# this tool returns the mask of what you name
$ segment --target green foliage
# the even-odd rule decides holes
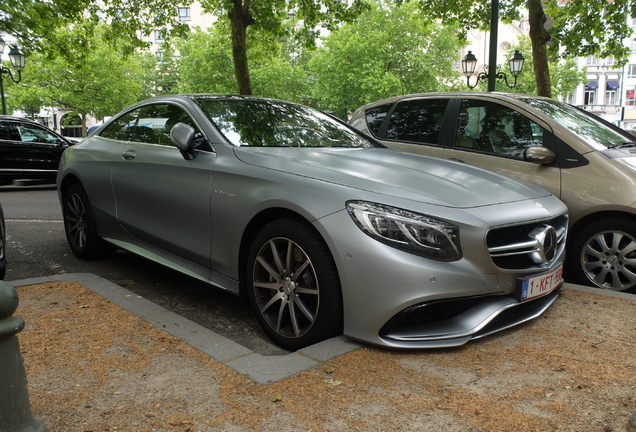
[[[317,0],[313,1],[296,0],[243,1],[235,0],[200,0],[201,5],[206,12],[210,12],[222,18],[226,18],[235,7],[242,7],[248,17],[252,18],[250,25],[263,34],[268,33],[276,37],[288,37],[292,35],[308,47],[312,47],[315,41],[314,36],[319,36],[319,27],[331,31],[337,28],[341,23],[353,20],[361,13],[369,8],[368,0],[354,0],[350,1],[334,0]],[[294,28],[287,25],[291,13],[301,28]]]
[[[0,4],[0,33],[6,33],[16,37],[27,54],[34,51],[46,53],[47,47],[54,46],[56,54],[61,54],[73,61],[81,57],[87,46],[87,40],[98,34],[102,39],[102,43],[109,44],[124,54],[129,54],[136,48],[145,47],[149,44],[142,39],[158,28],[165,29],[166,37],[184,35],[188,30],[188,26],[179,22],[176,13],[177,7],[189,3],[178,0],[105,0],[97,2],[90,0],[59,0],[53,1],[31,0],[3,0]],[[62,34],[57,31],[71,26],[82,25],[83,33]],[[105,22],[109,22],[110,26],[104,31],[96,32],[96,28]]]
[[[55,49],[56,45],[51,45],[46,55],[35,53],[29,58],[28,67],[24,69],[22,83],[11,87],[9,99],[14,107],[18,105],[24,108],[44,106],[51,106],[63,108],[78,114],[83,118],[89,114],[97,118],[101,118],[112,115],[144,96],[144,88],[149,59],[137,54],[125,57],[108,45],[101,43],[101,32],[107,29],[98,28],[95,37],[86,39],[87,50],[82,58],[71,61]],[[70,38],[78,37],[77,32],[82,32],[82,26],[77,26],[72,30],[64,31],[58,30],[55,37],[63,38],[65,34]]]
[[[324,45],[309,62],[311,74],[315,80],[314,98],[321,106],[343,116],[349,111],[372,101],[400,94],[433,91],[451,90],[459,74],[452,68],[457,59],[459,46],[453,30],[422,18],[416,11],[415,5],[410,3],[393,7],[380,3],[351,23],[343,26],[324,39]]]
[[[627,21],[628,16],[636,17],[636,3],[632,0],[579,0],[567,2],[559,2],[555,0],[545,0],[546,12],[553,18],[554,23],[549,31],[552,37],[553,44],[549,47],[551,54],[555,55],[567,53],[572,56],[583,57],[593,55],[599,58],[615,58],[618,65],[623,66],[628,60],[630,53],[629,47],[624,45],[625,40],[633,35],[633,31]]]
[[[236,0],[200,0],[205,11],[214,13],[221,18],[229,20],[231,29],[233,61],[238,90],[240,94],[249,95],[253,94],[248,63],[246,35],[249,27],[255,28],[263,35],[271,35],[278,38],[293,36],[305,46],[312,46],[319,31],[318,25],[330,31],[336,28],[341,22],[348,22],[368,8],[367,0],[351,0],[347,1],[337,0],[276,0],[255,2]],[[292,16],[299,20],[300,30],[285,24],[286,20]]]
[[[530,15],[530,33],[535,42],[535,47],[543,47],[549,35],[551,42],[547,51],[542,52],[537,48],[533,55],[536,62],[543,66],[537,70],[534,77],[537,84],[544,92],[548,89],[563,86],[551,84],[549,71],[552,66],[546,57],[583,57],[591,55],[602,58],[614,57],[618,65],[624,65],[628,60],[629,50],[624,44],[624,40],[632,35],[632,31],[626,20],[629,16],[636,17],[636,2],[632,0],[499,0],[499,17],[504,23],[519,18],[519,12],[523,7],[531,11],[535,5],[539,13]],[[447,25],[455,25],[460,27],[459,38],[463,39],[469,29],[489,29],[492,0],[455,0],[451,2],[435,0],[417,0],[422,13],[442,21]],[[543,30],[546,17],[541,12],[542,7],[554,22],[545,34]]]
[[[554,98],[564,97],[575,91],[577,86],[587,80],[585,70],[579,70],[576,60],[570,57],[563,59],[553,59],[549,64],[549,69],[551,78],[552,94]],[[529,38],[521,36],[517,44],[512,45],[507,54],[507,58],[511,58],[516,49],[524,54],[525,60],[523,70],[519,76],[517,81],[517,85],[512,89],[506,88],[504,83],[498,83],[498,90],[503,90],[514,93],[529,94],[533,95],[537,94],[537,89],[533,69],[533,59],[531,55],[531,42]],[[505,63],[503,72],[507,73],[510,77],[507,64]]]
[[[177,86],[177,92],[190,93],[205,93],[232,94],[236,93],[236,79],[234,73],[231,43],[226,24],[221,23],[205,32],[197,30],[177,44],[182,59],[178,67],[179,82]],[[260,32],[252,31],[248,33],[248,49],[250,53],[250,63],[254,92],[256,96],[270,97],[302,102],[307,99],[309,92],[306,73],[300,62],[295,60],[300,52],[290,52],[282,41],[272,35],[264,35]]]
[[[236,92],[236,84],[232,56],[231,41],[227,25],[218,25],[210,28],[207,32],[197,29],[187,37],[176,42],[176,46],[181,54],[177,69],[179,80],[175,90],[179,93],[212,93],[223,94]]]

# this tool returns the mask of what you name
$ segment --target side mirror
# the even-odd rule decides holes
[[[195,158],[194,146],[195,144],[195,136],[196,130],[192,127],[184,123],[179,122],[173,126],[170,132],[170,137],[172,144],[176,146],[181,152],[183,156],[186,160],[191,160]]]
[[[529,162],[543,165],[547,165],[552,163],[557,158],[554,152],[545,147],[537,146],[539,147],[531,147],[525,150],[524,155],[524,160]]]

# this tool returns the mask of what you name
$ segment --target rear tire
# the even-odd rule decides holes
[[[65,231],[68,244],[75,255],[79,258],[87,260],[97,258],[103,256],[107,249],[105,242],[97,236],[97,229],[92,209],[87,195],[82,186],[78,184],[74,184],[68,188],[64,195],[62,208]]]
[[[303,221],[295,218],[287,218],[272,222],[264,227],[255,238],[249,254],[247,266],[247,292],[250,303],[260,324],[269,337],[280,346],[288,350],[294,351],[342,333],[342,300],[340,282],[336,267],[329,250],[320,235],[309,225]]]
[[[631,292],[636,291],[636,223],[626,219],[618,218],[598,220],[590,224],[583,229],[574,240],[569,257],[572,274],[576,282],[580,284],[609,290]]]

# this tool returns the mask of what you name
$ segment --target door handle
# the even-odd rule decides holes
[[[125,160],[130,160],[134,159],[137,155],[135,151],[130,150],[122,153],[122,158]]]

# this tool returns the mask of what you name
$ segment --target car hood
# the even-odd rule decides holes
[[[239,147],[234,150],[237,157],[243,162],[264,168],[347,186],[362,190],[433,204],[461,208],[466,208],[532,199],[549,196],[549,192],[535,186],[464,164],[382,148],[370,149],[303,148],[283,147],[279,148]]]

